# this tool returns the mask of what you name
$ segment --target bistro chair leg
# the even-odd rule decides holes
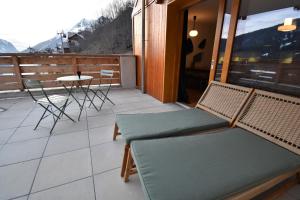
[[[50,133],[51,135],[54,128],[55,127],[57,122],[59,118],[57,116],[52,127],[50,131]]]
[[[36,130],[42,120],[43,120],[48,108],[49,108],[49,104],[47,107],[47,110],[46,108],[42,115],[35,127],[34,130]]]
[[[91,88],[90,91],[92,91],[93,95],[94,94],[92,98],[88,107],[89,109],[92,104],[92,100],[93,102],[95,97],[96,97],[95,90],[94,92]]]
[[[65,109],[66,108],[68,104],[67,105],[68,101],[67,99],[64,105],[63,105],[61,109],[59,109],[60,113],[58,114],[58,118],[57,116],[52,127],[50,131],[50,133],[51,135],[54,128],[56,125],[56,124],[61,117],[63,116]],[[54,114],[53,117],[55,117]]]
[[[110,84],[106,93],[105,97],[111,104],[115,105],[115,104],[108,96],[108,94],[111,88],[111,84]]]
[[[91,107],[93,100],[94,102],[94,98],[97,96],[101,101],[103,101],[102,97],[101,97],[96,93],[100,90],[98,89],[95,91],[91,89],[89,90],[94,94],[92,99],[91,99],[90,103],[88,107],[90,108],[90,105]],[[98,109],[97,108],[97,110],[98,110]]]
[[[62,115],[66,116],[68,118],[72,121],[75,122],[74,119],[72,119],[69,115],[64,112],[64,110],[62,110],[62,109],[58,107],[54,104],[50,102],[52,106],[54,106],[59,112],[60,110],[60,113],[58,116],[57,115],[55,115],[60,118],[60,114]]]
[[[108,91],[104,92],[101,90],[99,90],[104,97],[104,101],[107,99],[111,104],[115,105],[115,104],[108,96],[109,90],[110,92],[111,85],[110,85],[107,90]]]

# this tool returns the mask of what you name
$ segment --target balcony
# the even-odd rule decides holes
[[[134,65],[134,58],[127,55],[108,55],[104,56],[92,55],[22,55],[8,54],[0,57],[0,97],[4,98],[0,100],[0,138],[0,199],[84,199],[103,199],[107,200],[114,199],[135,200],[145,199],[138,175],[131,176],[129,183],[124,183],[120,176],[121,165],[125,141],[121,138],[113,142],[112,137],[116,114],[125,113],[146,113],[163,112],[184,109],[176,104],[164,104],[150,96],[142,93],[135,89],[127,89],[135,86]],[[92,75],[95,79],[93,84],[97,84],[100,69],[113,69],[116,73],[113,78],[114,87],[108,95],[116,105],[105,103],[101,111],[97,112],[93,107],[85,106],[80,120],[74,123],[66,118],[59,120],[52,135],[48,134],[53,122],[52,118],[46,118],[35,132],[33,129],[43,110],[35,104],[25,91],[21,78],[40,79],[49,92],[64,92],[60,83],[56,81],[56,77],[75,74],[79,71],[86,75]],[[296,200],[299,195],[300,188],[298,184],[278,199]],[[65,111],[74,119],[78,118],[79,108],[74,100]],[[96,100],[95,104],[100,105],[100,100]],[[83,94],[79,92],[79,98],[83,98]]]

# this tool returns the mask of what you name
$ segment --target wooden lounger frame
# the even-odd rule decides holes
[[[236,126],[247,130],[265,139],[291,151],[299,155],[300,155],[300,99],[298,98],[288,96],[259,90],[254,90],[247,102],[235,121],[234,126]],[[270,189],[276,185],[289,178],[296,176],[299,184],[300,182],[300,168],[298,168],[279,175],[263,183],[238,194],[235,194],[227,199],[234,200],[238,200],[251,199],[264,192]],[[128,167],[125,172],[125,180],[128,180],[128,176],[137,170],[133,168],[134,162],[130,151],[129,150],[127,163]]]
[[[254,89],[250,88],[214,81],[212,81],[206,89],[195,107],[196,108],[202,109],[228,121],[232,125],[244,105],[250,96],[253,90]],[[115,129],[113,135],[113,139],[114,141],[119,134],[120,136],[117,125],[115,123]]]
[[[195,107],[202,109],[228,121],[232,125],[236,119],[241,110],[249,98],[254,89],[250,88],[219,82],[212,81],[207,88],[199,100]]]
[[[230,127],[236,119],[239,113],[251,95],[254,89],[225,83],[215,82],[217,81],[212,81],[206,89],[195,107],[204,110],[217,116],[228,121],[229,121]],[[121,173],[121,177],[124,177],[125,182],[127,182],[130,175],[136,173],[136,169],[132,168],[134,165],[132,158],[128,154],[130,150],[130,143],[125,145]],[[115,122],[115,126],[113,136],[114,141],[118,135],[120,135],[118,127]],[[130,169],[129,172],[126,168]]]
[[[247,130],[270,141],[299,155],[300,155],[300,99],[298,98],[288,96],[260,90],[255,90],[252,94],[247,103],[247,104],[239,115],[234,125]],[[250,199],[267,190],[279,183],[291,177],[295,176],[299,179],[300,168],[287,172],[276,177],[262,184],[252,188],[242,193],[233,196],[229,199]]]
[[[242,111],[235,122],[235,126],[243,128],[262,137],[295,153],[300,155],[300,99],[294,97],[278,94],[268,92],[260,90],[256,90],[251,96],[247,104]],[[272,111],[270,114],[270,110]]]

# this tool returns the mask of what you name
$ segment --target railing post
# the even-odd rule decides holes
[[[119,60],[120,74],[120,79],[122,88],[132,88],[130,89],[136,88],[136,58],[135,56],[131,56],[127,55],[129,56],[121,56]]]
[[[78,70],[79,72],[79,68],[77,64],[77,57],[73,56],[75,57],[72,57],[72,64],[73,72],[76,76],[77,72]]]
[[[22,91],[24,91],[24,83],[23,85],[21,70],[19,65],[19,61],[17,56],[13,56],[12,58],[14,67],[15,74],[19,84],[19,89]]]

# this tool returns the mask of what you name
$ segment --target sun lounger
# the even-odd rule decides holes
[[[121,173],[122,178],[124,175],[130,142],[135,140],[168,137],[177,136],[197,131],[203,131],[225,127],[229,127],[235,119],[244,104],[249,97],[252,89],[233,85],[216,82],[212,82],[203,94],[195,108],[177,111],[158,113],[134,114],[125,114],[117,115],[115,129],[113,139],[115,140],[118,134],[122,135],[126,142]]]
[[[171,138],[147,140],[138,140],[131,142],[131,150],[128,157],[128,165],[125,176],[130,172],[133,162],[129,162],[133,157],[145,194],[146,198],[153,200],[175,199],[250,199],[288,178],[300,173],[300,99],[257,90],[255,90],[234,125],[238,128],[231,128],[213,131],[215,134],[204,134]]]

